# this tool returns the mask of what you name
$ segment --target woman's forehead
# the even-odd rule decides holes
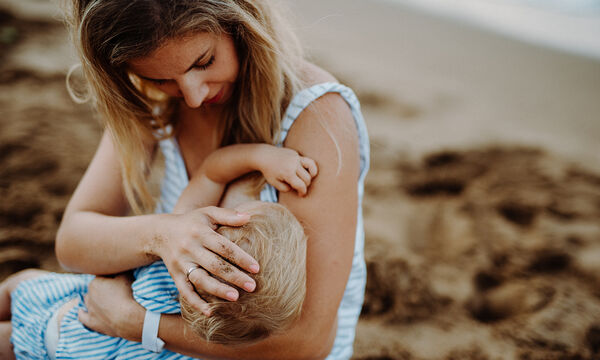
[[[137,74],[148,78],[167,79],[180,75],[188,71],[190,67],[194,65],[199,58],[214,48],[218,40],[218,36],[204,32],[166,40],[163,44],[149,55],[145,57],[133,59],[128,62],[130,69]]]

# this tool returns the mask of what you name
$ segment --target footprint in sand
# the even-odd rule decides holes
[[[405,170],[403,176],[404,181],[403,186],[409,195],[417,197],[426,197],[443,195],[450,196],[457,196],[461,195],[470,182],[476,178],[484,174],[488,169],[486,165],[480,162],[474,161],[470,161],[457,152],[440,152],[427,157],[424,159],[422,167],[418,169]]]
[[[518,280],[500,285],[484,292],[477,293],[467,304],[467,308],[472,316],[480,322],[489,323],[502,320],[523,314],[533,313],[542,309],[550,303],[555,293],[554,287],[542,281],[538,282],[533,282],[529,280]]]

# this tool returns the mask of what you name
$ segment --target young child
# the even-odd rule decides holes
[[[289,210],[278,204],[255,201],[257,195],[249,192],[252,180],[234,183],[221,199],[228,183],[250,171],[260,171],[267,182],[280,191],[296,190],[303,197],[317,171],[315,162],[299,155],[293,150],[262,144],[239,144],[222,148],[212,153],[195,174],[174,208],[174,212],[183,213],[198,207],[221,204],[251,214],[250,222],[240,227],[220,227],[218,232],[230,239],[261,263],[261,271],[253,276],[258,287],[250,294],[241,291],[238,300],[234,302],[223,301],[207,294],[201,294],[210,304],[211,317],[207,317],[184,303],[179,304],[177,289],[164,264],[160,261],[134,270],[133,297],[151,313],[182,313],[192,330],[201,337],[211,342],[234,345],[254,342],[286,329],[299,316],[305,293],[305,272],[306,240],[302,227]],[[119,358],[123,353],[130,357],[133,352],[142,359],[189,359],[165,349],[154,353],[139,343],[100,334],[87,329],[79,322],[77,316],[79,309],[85,308],[83,297],[93,276],[84,274],[58,274],[35,270],[27,270],[12,276],[0,285],[0,320],[7,320],[12,312],[12,341],[17,359],[79,358],[94,359]],[[77,338],[76,342],[61,341],[62,337]]]

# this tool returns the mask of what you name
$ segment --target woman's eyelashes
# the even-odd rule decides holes
[[[201,70],[205,70],[214,63],[215,59],[215,57],[214,55],[210,57],[210,58],[206,63],[202,64],[196,64],[195,63],[194,68]]]
[[[193,68],[196,69],[201,70],[205,70],[213,64],[215,60],[215,56],[214,55],[210,57],[210,58],[206,63],[202,64],[194,64]],[[154,85],[159,86],[163,85],[169,81],[171,80],[157,79],[147,79],[150,80]]]

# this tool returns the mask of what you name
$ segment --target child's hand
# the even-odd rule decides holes
[[[305,196],[313,178],[318,174],[317,166],[314,160],[302,156],[292,149],[284,148],[279,148],[271,146],[261,153],[261,166],[260,170],[267,182],[281,192],[286,192],[292,189],[296,190],[300,196]]]

